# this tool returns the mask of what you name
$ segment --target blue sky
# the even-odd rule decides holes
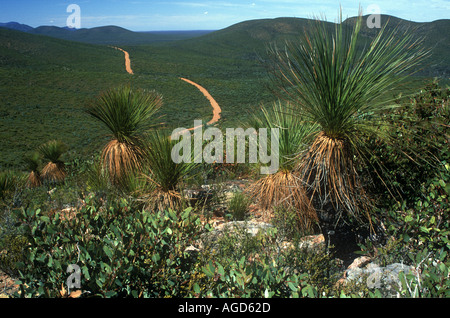
[[[450,18],[450,0],[371,0],[367,1],[331,0],[326,0],[315,2],[311,0],[223,0],[216,1],[202,0],[171,0],[167,1],[157,0],[146,1],[140,0],[68,0],[0,0],[0,22],[6,22],[15,21],[35,27],[45,25],[65,26],[70,13],[66,11],[69,4],[77,4],[81,10],[81,27],[86,28],[108,25],[117,25],[135,31],[168,30],[214,30],[221,29],[242,21],[253,19],[284,17],[294,17],[309,18],[315,15],[324,14],[329,21],[336,21],[340,5],[342,6],[344,18],[357,15],[360,4],[365,14],[376,13],[370,10],[377,7],[382,13],[396,16],[405,19],[420,22],[425,22]]]

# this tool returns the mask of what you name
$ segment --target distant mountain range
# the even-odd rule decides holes
[[[204,30],[196,31],[171,31],[149,32],[135,32],[116,26],[105,26],[86,29],[71,29],[66,27],[42,26],[36,28],[15,22],[0,23],[0,27],[12,29],[32,34],[37,34],[67,40],[92,44],[115,45],[135,45],[161,43],[185,50],[195,51],[201,54],[211,54],[250,59],[254,59],[259,53],[264,51],[269,43],[282,43],[286,40],[298,38],[309,26],[311,20],[300,18],[278,18],[245,21],[217,31]],[[418,38],[423,37],[425,46],[433,50],[423,75],[450,78],[450,19],[446,19],[422,23],[409,21],[386,15],[381,15],[382,26],[389,20],[388,28],[398,27],[402,29],[410,28],[416,34]],[[362,30],[362,38],[370,40],[378,30],[364,26]],[[355,18],[347,18],[344,23],[351,24]],[[330,27],[334,24],[330,22]]]
[[[160,31],[138,32],[131,31],[121,27],[115,26],[105,26],[92,28],[72,29],[67,27],[45,26],[41,26],[34,28],[28,25],[15,22],[9,22],[7,23],[0,23],[0,28],[5,28],[24,32],[34,34],[44,35],[66,40],[95,44],[117,45],[122,44],[133,45],[148,44],[158,42],[174,41],[192,38],[212,32],[211,30],[174,31]]]
[[[32,32],[33,29],[34,31],[34,28],[30,26],[25,24],[21,24],[17,22],[10,22],[6,23],[0,23],[0,27],[5,28],[11,29],[24,32]]]

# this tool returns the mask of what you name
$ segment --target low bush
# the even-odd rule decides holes
[[[0,269],[4,272],[10,275],[17,275],[17,262],[23,261],[24,248],[26,245],[27,241],[25,237],[17,233],[8,233],[8,234],[0,236]]]
[[[206,246],[207,253],[200,253],[196,268],[197,274],[191,284],[191,297],[248,297],[252,298],[273,297],[280,298],[303,297],[334,297],[340,293],[335,284],[340,277],[340,267],[325,250],[308,249],[300,246],[298,241],[291,244],[283,244],[275,227],[261,231],[256,235],[252,235],[243,227],[233,231],[226,232],[210,246]]]
[[[13,205],[17,205],[17,195],[20,191],[25,185],[26,179],[24,175],[11,170],[0,171],[0,208],[13,204]]]
[[[28,242],[24,260],[18,264],[20,283],[20,297],[60,297],[63,288],[69,276],[67,272],[69,265],[74,264],[80,267],[80,287],[84,294],[91,296],[112,297],[152,297],[183,296],[183,286],[191,277],[189,256],[183,251],[199,235],[200,221],[187,210],[180,213],[171,210],[153,213],[132,209],[124,199],[106,206],[94,201],[87,200],[86,205],[72,219],[58,213],[51,217],[41,214],[39,210],[22,210],[18,216],[22,223],[22,229]]]
[[[237,192],[235,193],[234,193],[228,204],[228,211],[231,215],[234,220],[240,221],[245,220],[248,216],[250,203],[251,203],[250,199],[242,192]]]
[[[425,248],[424,250],[413,253],[409,253],[408,255],[415,267],[415,272],[407,274],[402,273],[398,274],[402,285],[399,289],[399,297],[411,297],[415,298],[419,297],[423,298],[427,297],[438,298],[446,298],[450,297],[450,282],[449,278],[450,260],[448,256],[448,251],[445,251],[443,248],[435,252],[431,252]]]

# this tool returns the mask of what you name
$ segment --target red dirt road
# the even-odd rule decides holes
[[[112,47],[123,52],[125,56],[125,62],[126,70],[129,74],[133,74],[133,70],[131,68],[131,63],[130,59],[129,54],[128,52],[122,49],[117,47]]]
[[[188,79],[184,78],[179,78],[182,80],[194,86],[203,93],[203,94],[209,101],[213,109],[213,118],[206,124],[211,125],[217,122],[221,118],[220,113],[221,113],[221,109],[219,105],[209,93],[205,88],[194,82]],[[126,71],[130,74],[134,74],[132,69],[131,68],[131,64],[130,57],[128,52],[120,48],[116,47],[111,47],[118,50],[119,50],[123,52],[125,56],[125,61]],[[193,127],[187,130],[192,130],[197,128],[199,127]]]
[[[205,88],[194,82],[185,78],[179,78],[182,80],[198,88],[209,101],[213,109],[213,118],[206,124],[210,125],[216,123],[220,118],[221,109],[219,105],[209,93]],[[197,128],[195,127],[188,129],[191,130]]]

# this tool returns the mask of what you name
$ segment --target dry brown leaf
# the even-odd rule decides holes
[[[77,291],[72,291],[69,296],[69,298],[79,298],[81,296],[82,292],[81,290],[75,290]]]
[[[67,293],[67,291],[65,289],[63,284],[62,283],[60,293],[62,297],[66,297]]]

